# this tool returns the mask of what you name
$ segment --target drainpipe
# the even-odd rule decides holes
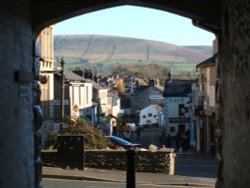
[[[100,116],[101,112],[100,105],[100,98],[99,97],[96,99],[97,103],[97,124],[100,125]]]
[[[200,133],[201,135],[200,126],[200,116],[196,116],[196,152],[199,153],[201,152],[201,142]]]

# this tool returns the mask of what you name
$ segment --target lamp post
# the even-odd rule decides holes
[[[61,112],[60,119],[60,127],[59,131],[62,132],[64,121],[64,97],[65,99],[64,92],[65,87],[64,82],[65,82],[64,77],[64,65],[65,63],[63,58],[62,57],[60,64],[61,62],[61,107],[60,105],[61,109],[60,107]]]

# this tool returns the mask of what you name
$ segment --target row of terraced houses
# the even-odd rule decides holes
[[[188,131],[190,135],[190,145],[195,148],[197,152],[204,152],[208,153],[213,152],[215,126],[216,94],[216,77],[217,79],[216,64],[217,59],[216,52],[216,40],[214,43],[214,56],[195,66],[200,76],[196,80],[173,79],[170,72],[166,77],[165,87],[160,85],[158,79],[152,79],[147,82],[143,82],[139,79],[130,77],[124,78],[117,77],[99,81],[95,78],[89,77],[81,70],[71,71],[64,69],[62,75],[62,67],[55,67],[54,58],[53,33],[54,25],[44,29],[38,37],[38,42],[40,46],[41,59],[40,64],[40,79],[41,101],[44,117],[43,130],[42,130],[45,141],[47,133],[58,132],[62,114],[61,101],[62,91],[64,92],[64,110],[63,114],[70,116],[85,117],[92,125],[102,126],[103,130],[107,134],[112,134],[113,126],[117,125],[116,119],[112,119],[108,118],[110,114],[117,116],[121,113],[125,116],[134,117],[135,123],[147,126],[158,126],[162,128],[164,137],[174,137],[184,131]],[[115,83],[115,79],[120,79],[125,84],[126,94],[121,96],[114,88]],[[62,79],[65,82],[62,90]]]
[[[39,34],[37,43],[40,47],[41,58],[40,65],[40,83],[41,97],[40,97],[44,121],[42,130],[43,140],[45,141],[48,134],[59,131],[62,115],[65,117],[68,116],[84,117],[90,123],[94,125],[111,125],[116,126],[116,120],[114,119],[107,118],[110,113],[116,116],[120,113],[120,99],[117,94],[107,87],[103,87],[84,75],[84,72],[80,70],[74,72],[64,69],[61,67],[55,67],[54,58],[53,33],[54,25],[46,28]],[[104,128],[105,131],[111,131],[109,126],[108,128]],[[62,91],[64,95],[62,103]],[[62,90],[62,79],[64,84]],[[62,112],[62,107],[61,103],[64,107]],[[112,133],[107,132],[108,135]]]

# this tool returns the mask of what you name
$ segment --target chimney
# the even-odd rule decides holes
[[[169,72],[168,75],[168,80],[170,83],[172,79],[171,76],[171,72]]]
[[[155,80],[149,80],[149,85],[150,87],[154,87],[155,85]]]
[[[160,86],[160,80],[157,78],[155,82],[156,87],[157,86]]]

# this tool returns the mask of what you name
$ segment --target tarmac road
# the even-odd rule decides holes
[[[105,182],[93,181],[76,180],[54,179],[48,179],[44,178],[42,184],[44,188],[126,188],[126,184],[124,183]],[[137,184],[136,187],[139,188],[182,188],[194,188],[194,186],[180,186],[162,185],[143,184]]]
[[[148,149],[148,148],[151,144],[156,146],[158,147],[162,147],[162,144],[160,140],[160,129],[158,128],[145,128],[141,133],[141,135],[139,139],[138,139],[136,134],[133,135],[132,142],[134,143],[138,143],[142,144],[142,147],[146,149]]]
[[[187,152],[187,153],[180,154],[176,153],[175,164],[175,175],[194,177],[209,178],[216,178],[216,165],[215,160],[210,157],[212,156],[201,156],[197,158],[197,154],[191,152],[191,153]],[[151,127],[153,128],[146,128],[141,132],[141,136],[139,140],[137,139],[135,134],[132,140],[133,143],[138,143],[142,144],[142,147],[148,149],[149,145],[152,144],[158,147],[159,149],[163,145],[159,138],[160,136],[160,129],[155,127]]]
[[[189,155],[181,154],[177,154],[175,160],[175,175],[186,176],[192,177],[211,178],[216,178],[216,163],[214,159],[210,158],[203,159],[205,158],[203,157],[197,158],[197,156],[191,154]]]

